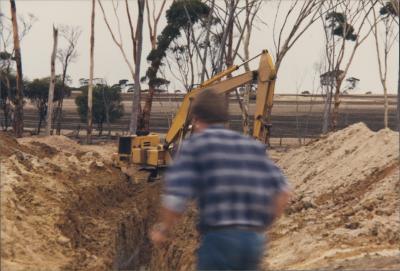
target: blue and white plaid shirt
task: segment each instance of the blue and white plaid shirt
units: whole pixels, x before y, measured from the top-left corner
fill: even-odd
[[[273,198],[283,190],[288,189],[288,183],[281,172],[266,155],[264,145],[251,138],[219,126],[212,126],[201,133],[194,135],[184,143],[179,153],[165,174],[165,190],[162,201],[165,208],[179,213],[183,212],[189,199],[197,199],[200,213],[199,228],[223,226],[245,226],[266,227],[272,223],[274,216]]]

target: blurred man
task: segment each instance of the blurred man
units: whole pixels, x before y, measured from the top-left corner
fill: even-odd
[[[202,270],[252,270],[257,269],[264,253],[266,227],[271,225],[274,219],[281,215],[289,199],[289,190],[287,182],[279,169],[267,158],[264,145],[254,139],[224,128],[224,124],[228,119],[228,108],[225,97],[210,89],[201,92],[194,100],[191,113],[193,127],[195,134],[184,143],[181,150],[165,175],[165,191],[162,197],[162,207],[160,221],[150,232],[150,237],[154,244],[159,245],[167,241],[171,229],[184,211],[188,202],[192,199],[196,199],[199,210],[199,222],[198,227],[201,237],[201,242],[198,252],[197,269]]]

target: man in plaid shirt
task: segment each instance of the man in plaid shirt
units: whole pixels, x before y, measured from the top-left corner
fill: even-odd
[[[279,169],[267,158],[264,145],[254,139],[224,128],[223,124],[228,118],[228,111],[225,97],[212,90],[204,90],[196,98],[192,106],[192,121],[195,134],[184,143],[174,162],[165,175],[165,191],[162,197],[162,209],[161,220],[152,231],[150,236],[155,244],[160,244],[167,240],[169,231],[183,213],[188,202],[192,199],[196,199],[199,209],[199,218],[198,229],[201,235],[201,242],[198,254],[198,270],[256,270],[264,252],[265,238],[264,231],[283,211],[289,199],[289,190],[287,181]]]

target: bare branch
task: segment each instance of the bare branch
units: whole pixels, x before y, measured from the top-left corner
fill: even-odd
[[[98,0],[98,2],[102,12],[104,21],[114,42],[121,52],[126,63],[130,71],[132,78],[135,78],[135,72],[132,65],[129,61],[127,57],[126,53],[121,42],[122,41],[118,41],[115,36],[107,19],[101,0]]]

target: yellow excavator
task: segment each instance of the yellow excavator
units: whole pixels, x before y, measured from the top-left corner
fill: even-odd
[[[192,101],[195,99],[198,93],[207,88],[212,88],[222,95],[230,93],[239,87],[252,82],[257,82],[256,103],[252,136],[256,139],[266,143],[269,136],[270,118],[273,100],[276,72],[271,56],[267,50],[263,50],[260,54],[240,65],[234,65],[211,78],[203,83],[197,88],[186,94],[180,107],[165,137],[164,142],[161,142],[159,133],[148,133],[147,135],[119,136],[118,153],[118,161],[124,161],[142,166],[149,169],[158,169],[164,167],[170,163],[171,159],[171,154],[185,137],[189,130],[190,123],[189,114]],[[259,66],[258,70],[250,71],[244,73],[224,80],[222,78],[229,75],[241,67],[247,62],[252,60],[260,56]]]

